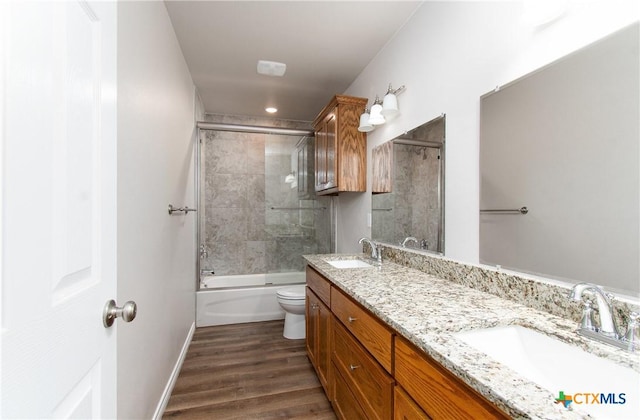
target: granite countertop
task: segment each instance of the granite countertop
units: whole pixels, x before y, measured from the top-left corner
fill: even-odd
[[[575,332],[577,326],[575,321],[566,319],[462,285],[443,280],[423,272],[390,262],[372,268],[356,269],[338,269],[328,264],[326,260],[353,259],[359,258],[369,261],[364,254],[328,254],[324,255],[304,255],[305,260],[334,284],[385,322],[399,334],[420,348],[467,384],[514,418],[573,419],[592,418],[576,409],[571,411],[553,402],[557,396],[527,379],[453,336],[456,332],[506,325],[519,325],[533,329],[576,346],[621,365],[640,371],[640,361],[637,355],[579,336]]]

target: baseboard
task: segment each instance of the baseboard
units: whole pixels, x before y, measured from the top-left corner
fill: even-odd
[[[163,392],[162,396],[156,409],[153,418],[155,420],[161,420],[170,398],[174,386],[179,374],[195,331],[195,321],[191,326],[176,363]]]

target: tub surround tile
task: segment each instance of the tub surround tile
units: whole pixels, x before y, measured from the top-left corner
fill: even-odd
[[[291,210],[303,206],[298,196],[298,190],[285,182],[286,175],[291,173],[297,163],[296,144],[300,138],[296,136],[284,136],[255,133],[202,130],[200,134],[201,144],[201,198],[200,212],[201,240],[209,254],[202,261],[201,268],[213,270],[219,275],[231,275],[277,271],[289,272],[304,270],[304,263],[300,257],[302,253],[331,252],[323,243],[330,240],[329,212]],[[278,120],[271,118],[254,118],[226,115],[206,114],[205,121],[212,122],[306,129],[312,130],[309,122]],[[305,205],[313,207],[316,200],[303,200]],[[329,207],[322,197],[317,197],[318,204]]]
[[[465,382],[514,418],[546,418],[569,419],[589,418],[577,410],[569,411],[553,401],[556,396],[455,338],[452,334],[461,331],[515,324],[531,328],[640,372],[639,356],[578,336],[575,332],[577,323],[573,309],[561,299],[569,301],[565,292],[560,299],[555,285],[525,283],[517,276],[499,273],[433,256],[386,248],[384,254],[387,259],[382,265],[363,269],[336,269],[325,261],[333,259],[362,259],[368,262],[367,254],[347,255],[333,254],[304,256],[305,260],[341,289]],[[571,316],[564,317],[553,312]]]

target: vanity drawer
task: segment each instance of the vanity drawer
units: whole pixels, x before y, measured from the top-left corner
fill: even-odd
[[[394,388],[394,420],[432,420],[428,416],[406,393],[399,385]]]
[[[509,419],[506,415],[496,407],[441,366],[427,355],[405,340],[395,336],[395,377],[398,382],[424,411],[433,419],[465,418],[480,419]]]
[[[359,402],[369,419],[391,419],[392,411],[392,400],[394,381],[385,371],[350,334],[340,322],[334,319],[332,331],[333,343],[332,361]]]
[[[306,278],[307,286],[314,291],[319,298],[328,306],[330,305],[330,295],[331,283],[315,270],[308,265],[306,268]]]
[[[334,314],[356,338],[390,374],[392,371],[392,345],[393,335],[390,329],[370,313],[334,287],[331,290],[331,309]]]
[[[333,386],[332,384],[333,394],[331,400],[334,409],[338,418],[342,420],[368,420],[367,417],[362,409],[340,373],[334,366],[333,371]]]

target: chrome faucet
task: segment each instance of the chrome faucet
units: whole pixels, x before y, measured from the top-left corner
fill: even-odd
[[[402,241],[401,245],[402,247],[406,247],[408,242],[414,241],[417,246],[419,244],[418,239],[412,236],[408,236]]]
[[[368,244],[371,250],[371,259],[376,260],[376,261],[381,263],[382,261],[382,256],[381,249],[371,240],[368,238],[364,237],[359,240],[359,244],[363,244],[365,242]]]
[[[639,348],[636,334],[634,333],[638,323],[637,314],[632,314],[627,331],[623,333],[618,325],[614,313],[613,302],[614,296],[604,292],[600,286],[589,283],[581,283],[574,285],[570,293],[569,298],[575,301],[583,301],[584,305],[582,319],[578,330],[578,334],[621,348],[633,351]],[[599,327],[595,325],[591,303],[583,299],[584,291],[589,291],[594,294],[599,314]]]

